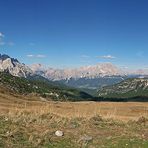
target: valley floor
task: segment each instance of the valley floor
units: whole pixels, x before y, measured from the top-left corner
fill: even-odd
[[[148,148],[148,103],[142,103],[132,102],[128,103],[94,102],[51,102],[45,102],[37,101],[36,97],[30,96],[25,97],[14,94],[9,95],[6,93],[0,93],[0,147],[21,148],[35,147],[52,148],[52,147],[59,148],[81,148],[85,147],[96,148],[106,148],[110,147],[115,148]],[[56,130],[61,130],[65,133],[62,137],[58,137],[54,134]]]

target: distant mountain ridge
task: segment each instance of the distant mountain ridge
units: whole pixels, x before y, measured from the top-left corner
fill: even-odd
[[[95,90],[103,86],[111,85],[122,81],[125,77],[126,76],[122,73],[121,69],[118,68],[114,65],[110,63],[102,63],[100,64],[88,66],[84,66],[79,68],[69,69],[71,68],[65,69],[61,69],[47,68],[40,64],[35,64],[30,66],[30,67],[34,73],[42,76],[50,80],[58,82],[66,85],[70,87],[73,87],[81,89],[87,91],[88,89]]]
[[[89,66],[82,66],[84,67],[70,69],[70,68],[65,69],[61,69],[47,68],[44,67],[40,64],[35,64],[30,66],[30,67],[34,73],[36,73],[40,74],[45,77],[52,80],[56,81],[66,79],[75,78],[73,79],[86,78],[94,78],[107,76],[118,75],[122,74],[121,70],[114,65],[110,63],[100,63],[100,64]]]
[[[42,76],[50,80],[54,81],[59,82],[68,86],[82,89],[83,90],[91,89],[92,90],[96,90],[102,87],[119,83],[120,82],[129,78],[140,78],[147,77],[147,71],[143,70],[130,71],[130,72],[124,70],[110,63],[100,63],[100,64],[88,66],[84,66],[79,68],[69,69],[59,69],[49,68],[44,66],[40,64],[34,64],[30,66],[30,67],[34,73]]]

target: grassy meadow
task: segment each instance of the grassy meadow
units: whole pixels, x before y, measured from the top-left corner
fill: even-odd
[[[128,103],[94,102],[52,102],[54,101],[46,102],[47,101],[42,102],[37,100],[41,99],[33,95],[23,96],[15,94],[9,94],[4,92],[0,94],[0,147],[9,148],[76,148],[109,148],[107,147],[116,148],[148,148],[148,103],[142,103],[132,102]],[[58,130],[64,131],[64,135],[61,137],[57,137],[54,132]]]

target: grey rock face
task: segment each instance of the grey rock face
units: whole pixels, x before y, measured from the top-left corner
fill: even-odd
[[[31,74],[33,73],[31,69],[27,66],[24,64],[20,63],[17,59],[11,58],[7,55],[1,55],[0,53],[0,71],[4,72],[4,71],[8,72],[14,76],[22,77],[26,77]]]

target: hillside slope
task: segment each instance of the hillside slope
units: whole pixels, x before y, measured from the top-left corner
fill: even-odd
[[[143,101],[148,101],[148,79],[146,78],[137,78],[135,79],[128,79],[124,81],[123,81],[120,83],[110,86],[103,87],[103,88],[98,91],[98,95],[99,97],[116,99],[123,99],[121,98],[129,100],[131,99],[135,100],[134,99],[138,101],[138,100]]]
[[[12,76],[11,74],[4,72],[0,72],[0,86],[7,88],[11,91],[20,94],[25,95],[33,93],[42,97],[47,98],[45,99],[50,100],[67,101],[77,101],[90,100],[94,98],[90,95],[82,91],[80,91],[76,89],[68,88],[64,86],[60,85],[57,84],[44,79],[44,80],[35,77],[28,79],[25,78]]]

